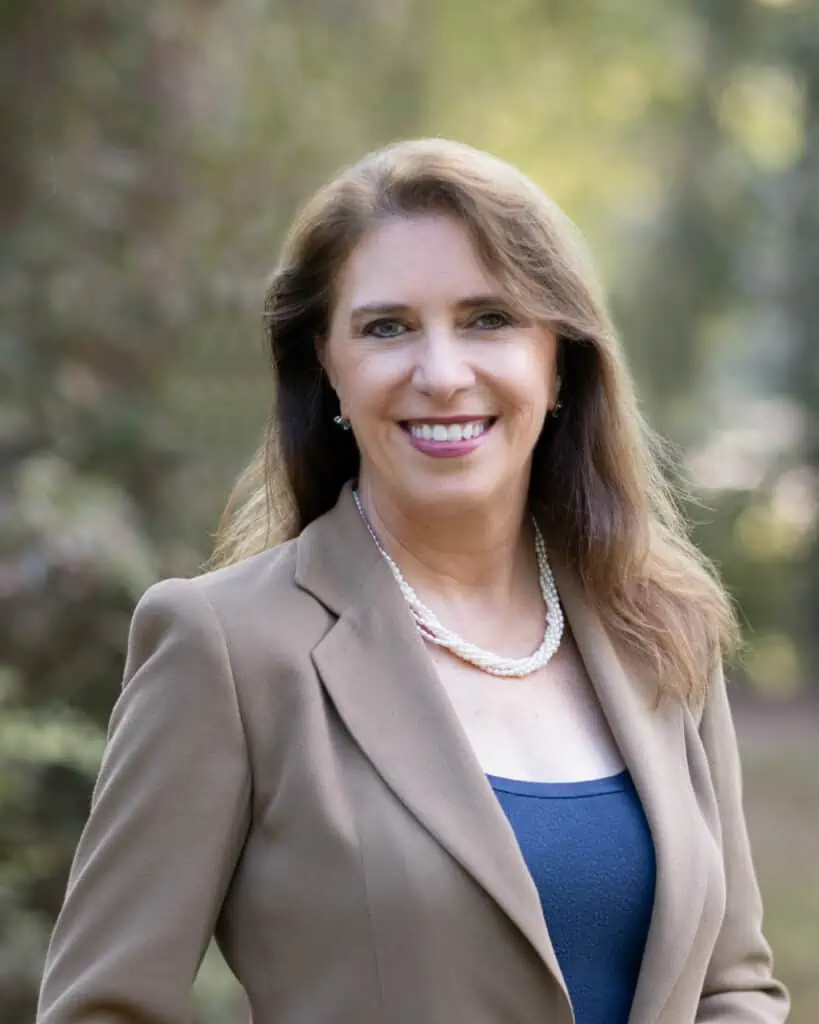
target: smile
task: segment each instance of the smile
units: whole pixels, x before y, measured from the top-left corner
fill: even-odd
[[[456,421],[415,420],[405,421],[400,424],[413,448],[420,453],[436,459],[449,459],[466,457],[480,447],[485,441],[498,417],[484,417],[472,419],[461,418]]]
[[[493,422],[491,418],[485,418],[454,423],[437,422],[433,421],[423,422],[416,421],[410,422],[405,425],[412,437],[419,440],[443,443],[458,443],[479,437],[490,427]]]

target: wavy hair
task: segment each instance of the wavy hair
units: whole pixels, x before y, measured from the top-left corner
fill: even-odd
[[[462,144],[439,139],[403,141],[373,152],[344,170],[305,205],[289,233],[265,296],[264,323],[276,386],[275,401],[264,444],[239,479],[220,523],[211,567],[232,563],[294,536],[334,505],[345,482],[358,474],[359,454],[353,435],[334,426],[339,403],[318,358],[329,329],[335,285],[349,255],[364,236],[386,218],[433,214],[451,216],[464,224],[486,266],[527,314],[557,331],[562,405],[560,417],[548,417],[533,454],[529,501],[549,545],[569,561],[617,647],[658,680],[659,691],[693,702],[702,697],[716,655],[734,651],[739,636],[731,601],[710,564],[692,543],[675,494],[663,470],[663,446],[643,421],[620,345],[579,233],[557,206],[524,174],[503,161]]]

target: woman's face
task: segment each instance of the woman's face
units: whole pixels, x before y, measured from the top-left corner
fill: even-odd
[[[361,483],[374,496],[405,507],[432,506],[448,511],[476,510],[492,502],[506,503],[526,495],[532,451],[558,392],[555,333],[522,317],[481,261],[464,226],[452,217],[426,215],[391,219],[373,231],[354,249],[341,276],[323,360],[345,416],[350,420],[361,457]]]

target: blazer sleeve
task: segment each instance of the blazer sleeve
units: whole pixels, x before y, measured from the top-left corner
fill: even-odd
[[[190,1024],[193,981],[210,939],[249,824],[250,782],[246,743],[226,645],[218,621],[198,580],[167,580],[149,589],[133,615],[122,692],[112,712],[104,756],[93,794],[90,813],[71,867],[65,899],[51,937],[40,993],[36,1024]]]
[[[773,963],[771,950],[762,933],[762,901],[754,870],[742,802],[742,788],[739,752],[721,664],[713,674],[702,717],[700,732],[708,759],[720,813],[727,894],[725,917],[707,973],[696,1017],[696,1024],[779,1024],[787,1019],[790,999],[785,987],[772,977]]]

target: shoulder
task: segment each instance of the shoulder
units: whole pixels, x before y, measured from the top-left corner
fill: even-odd
[[[701,731],[714,706],[729,710],[727,688],[721,652],[715,651],[712,657],[710,668],[707,672],[706,683],[701,692],[687,702],[686,705],[693,719],[698,730]]]
[[[263,602],[291,601],[298,588],[295,580],[298,539],[289,541],[227,566],[204,573],[186,582],[221,615],[228,613],[232,607],[245,612]]]
[[[298,650],[308,652],[315,646],[329,627],[330,617],[326,609],[295,582],[298,538],[231,565],[189,579],[173,578],[160,581],[148,589],[138,604],[134,619],[143,629],[153,623],[172,621],[176,630],[217,633],[234,669],[253,661],[256,650],[266,659]]]
[[[312,691],[312,651],[335,621],[327,609],[295,582],[297,540],[226,567],[192,578],[168,578],[149,587],[139,602],[132,618],[124,682],[132,694],[150,687],[167,717],[169,703],[189,707],[194,701],[204,719],[224,721],[227,713],[242,723],[242,730],[252,750],[262,735],[266,744],[289,732],[292,716],[282,711],[300,706]],[[256,723],[266,723],[260,732]]]

